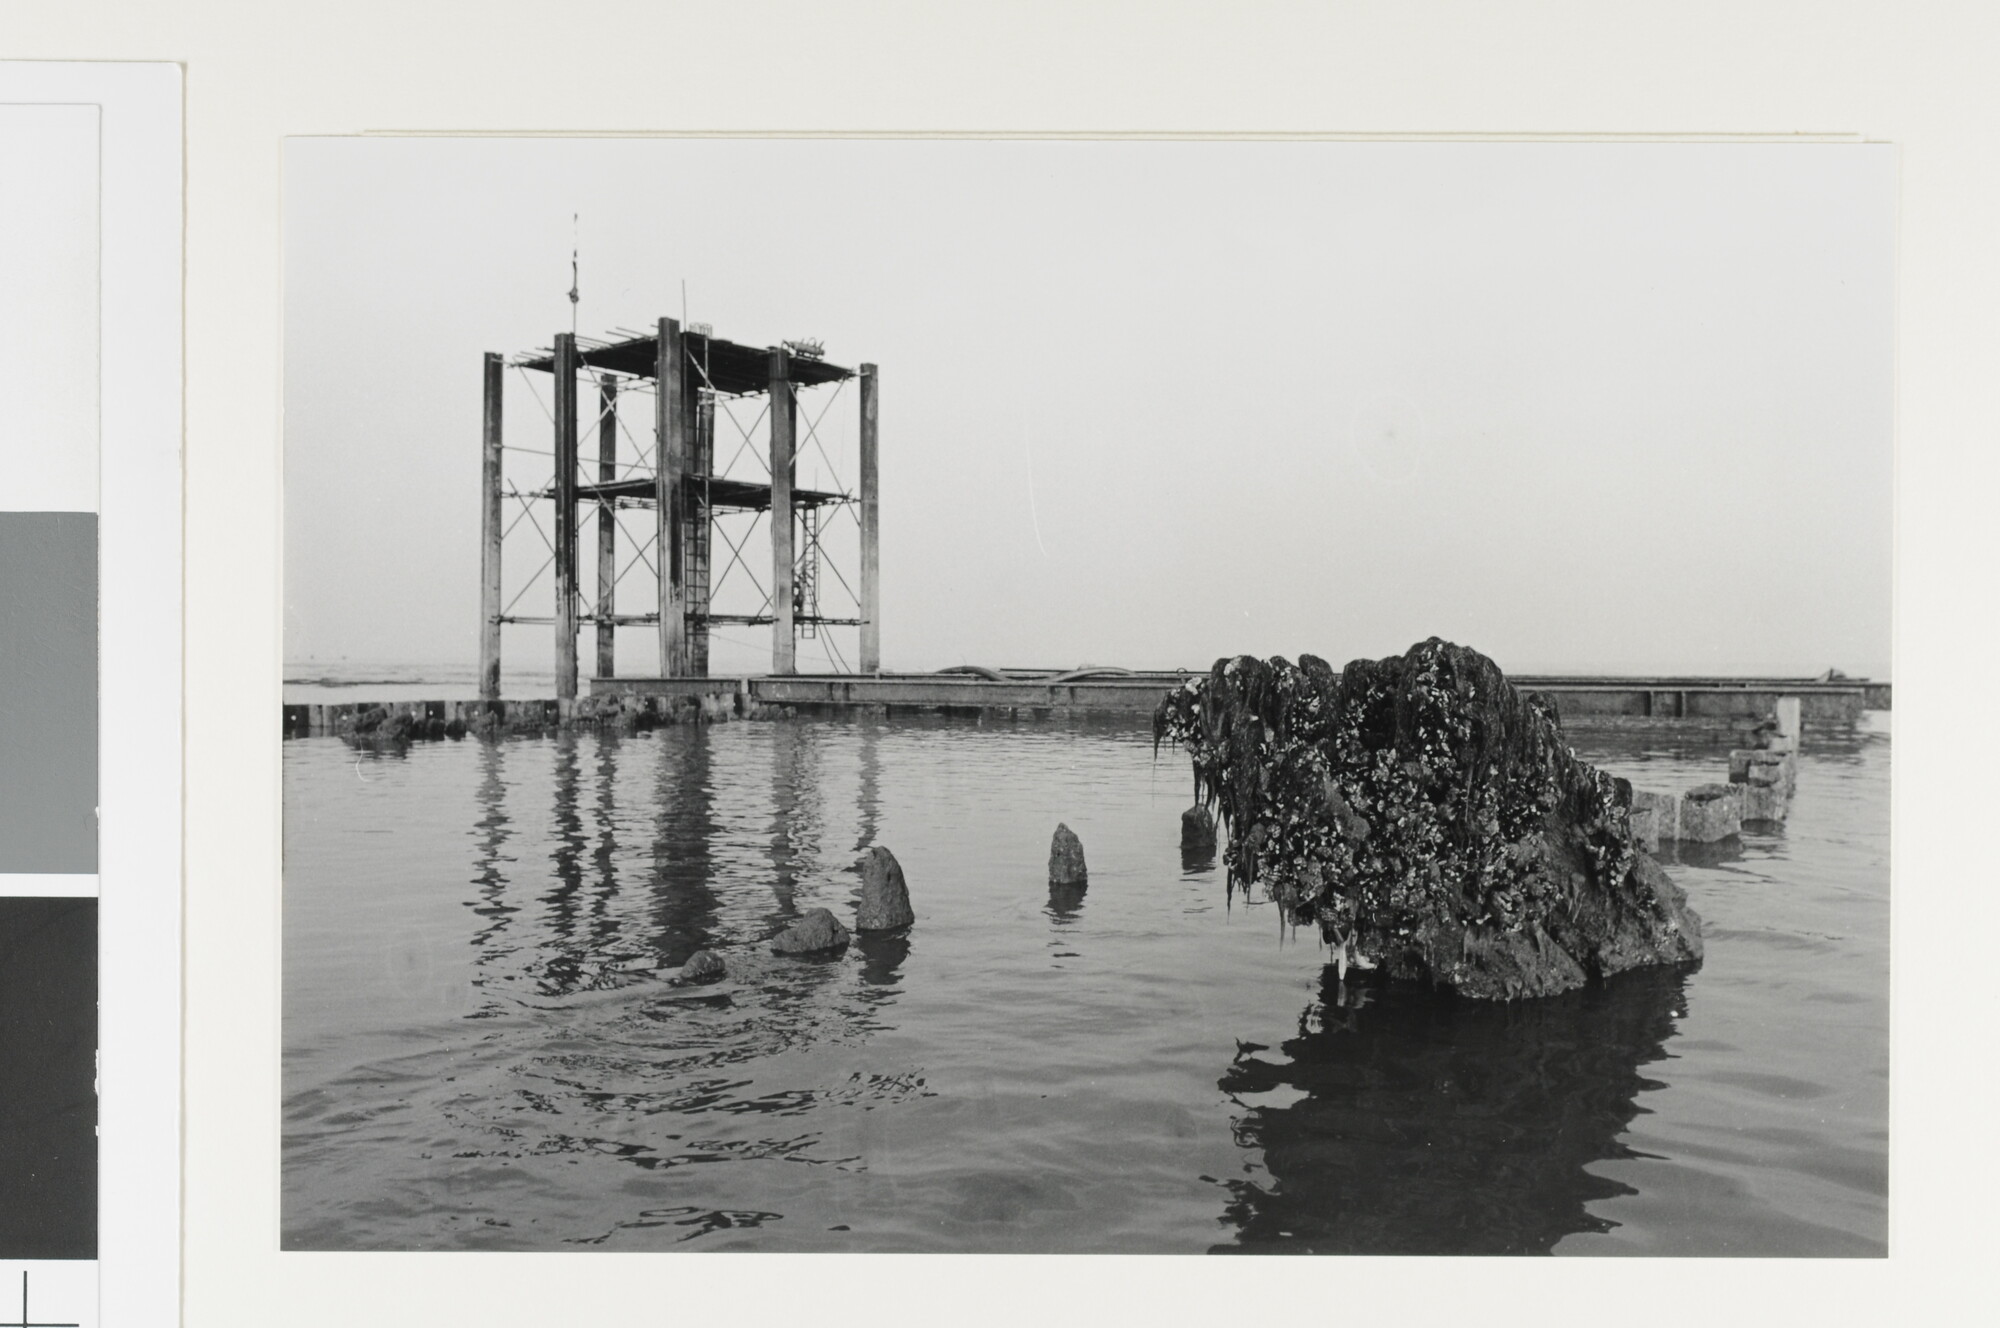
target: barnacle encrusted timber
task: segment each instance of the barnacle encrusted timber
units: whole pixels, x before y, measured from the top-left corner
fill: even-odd
[[[1197,800],[1213,806],[1229,837],[1225,855],[1230,887],[1260,885],[1294,925],[1315,923],[1346,959],[1483,998],[1550,995],[1639,966],[1698,962],[1702,953],[1700,920],[1666,872],[1632,840],[1630,784],[1577,759],[1565,742],[1554,703],[1538,693],[1517,693],[1491,659],[1434,637],[1393,658],[1354,661],[1338,674],[1319,658],[1228,658],[1169,694],[1155,713],[1155,736],[1185,747],[1192,760]]]

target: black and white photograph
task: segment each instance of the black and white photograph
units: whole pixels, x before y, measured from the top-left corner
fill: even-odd
[[[1891,630],[1897,149],[1879,143],[347,136],[284,145],[282,1062],[278,1244],[286,1251],[1884,1256],[1889,1232]]]

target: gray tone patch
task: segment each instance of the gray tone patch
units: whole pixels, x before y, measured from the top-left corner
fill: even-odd
[[[95,898],[0,898],[0,1259],[95,1259],[98,1173],[96,1092],[98,907]]]
[[[90,513],[0,512],[0,873],[94,873],[97,869],[98,734],[97,725],[97,516]]]

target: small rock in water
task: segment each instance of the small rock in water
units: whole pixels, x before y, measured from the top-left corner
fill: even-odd
[[[799,919],[773,940],[773,951],[780,954],[807,954],[838,949],[848,944],[850,935],[846,927],[826,908],[813,908],[801,915]]]
[[[1186,851],[1212,852],[1217,846],[1217,828],[1213,814],[1204,806],[1197,804],[1184,811],[1181,818],[1181,848]]]
[[[914,918],[903,873],[897,860],[887,848],[878,845],[870,848],[861,858],[858,865],[862,876],[862,892],[857,914],[856,930],[864,932],[892,930],[912,925]]]
[[[1087,884],[1087,870],[1080,840],[1066,824],[1059,823],[1052,840],[1049,862],[1049,880],[1052,885],[1079,886]]]
[[[687,983],[700,983],[713,981],[726,977],[726,968],[723,960],[712,952],[705,950],[698,950],[688,958],[681,970],[680,981]]]

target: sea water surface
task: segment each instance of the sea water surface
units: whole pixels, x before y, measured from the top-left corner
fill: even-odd
[[[1187,763],[1137,723],[980,724],[967,720],[805,720],[423,745],[402,756],[359,755],[332,738],[285,743],[283,1244],[290,1249],[431,1249],[1879,1255],[1886,1249],[1890,742],[1884,717],[1855,731],[1809,733],[1789,823],[1667,864],[1708,924],[1704,967],[1632,973],[1571,996],[1504,1006],[1337,978],[1314,937],[1284,932],[1262,896],[1229,898],[1219,866],[1181,857],[1177,818],[1192,799]],[[911,885],[915,927],[816,961],[771,956],[767,940],[802,910],[823,905],[852,923],[858,848],[892,848]],[[1573,736],[1579,754],[1653,789],[1723,778],[1726,749],[1691,738]],[[1081,835],[1091,875],[1083,894],[1053,896],[1045,880],[1049,838],[1059,820]],[[657,976],[700,947],[723,955],[731,976],[716,987],[674,988]]]

